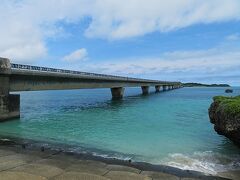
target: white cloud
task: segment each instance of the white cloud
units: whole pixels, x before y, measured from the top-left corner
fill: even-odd
[[[109,60],[107,62],[99,64],[97,63],[92,64],[91,62],[81,66],[81,71],[90,71],[107,74],[115,74],[129,76],[133,77],[150,78],[154,78],[160,80],[167,80],[190,81],[212,82],[213,83],[219,82],[220,83],[232,82],[234,77],[234,83],[236,84],[240,82],[240,74],[239,70],[240,66],[240,49],[232,50],[225,50],[225,48],[219,47],[217,48],[199,51],[183,51],[169,52],[158,58],[147,57],[139,58],[133,58]],[[218,79],[215,77],[219,77]]]
[[[208,23],[231,20],[240,18],[240,0],[167,0],[129,0],[125,3],[121,0],[114,1],[108,0],[99,0],[94,4],[92,14],[93,20],[86,32],[86,35],[90,37],[97,37],[113,39],[118,39],[144,35],[156,31],[165,32],[185,27],[199,23]]]
[[[85,31],[86,37],[111,39],[112,40],[140,36],[157,31],[162,32],[171,31],[199,23],[206,23],[219,22],[231,20],[239,20],[240,16],[240,0],[147,0],[130,0],[126,1],[120,0],[37,0],[1,0],[0,13],[0,56],[7,56],[17,61],[30,61],[42,57],[47,54],[47,48],[45,44],[47,38],[50,38],[64,32],[64,30],[56,26],[57,22],[62,21],[75,23],[85,17],[90,17],[92,20]]]
[[[170,52],[159,58],[143,57],[145,58],[136,58],[112,60],[101,64],[96,65],[96,64],[92,65],[91,69],[98,71],[98,69],[102,69],[102,72],[106,73],[113,74],[117,72],[121,74],[141,75],[142,74],[159,74],[163,72],[167,73],[171,73],[177,71],[185,72],[206,73],[210,74],[211,73],[218,73],[223,70],[238,66],[240,66],[240,51],[222,52],[216,49],[209,49],[211,50],[195,51],[186,51]]]
[[[88,54],[86,49],[85,48],[81,48],[81,49],[76,50],[68,55],[64,56],[63,59],[64,60],[70,62],[74,62],[79,61],[86,60],[87,56],[87,54]]]
[[[226,37],[227,40],[231,41],[235,41],[240,40],[240,34],[238,33],[234,34],[232,34]]]

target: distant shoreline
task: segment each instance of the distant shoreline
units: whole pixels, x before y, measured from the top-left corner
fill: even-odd
[[[226,84],[209,84],[195,83],[182,83],[182,86],[185,87],[232,87],[230,85]]]

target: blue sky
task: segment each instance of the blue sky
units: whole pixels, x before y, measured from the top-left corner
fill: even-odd
[[[66,1],[48,0],[37,1],[23,0],[2,0],[0,8],[0,23],[1,27],[0,34],[0,56],[10,58],[12,62],[86,71],[154,79],[188,82],[219,83],[229,83],[233,85],[239,85],[240,79],[240,0],[171,0],[167,1],[159,0],[130,0],[126,2],[118,0],[70,0]]]

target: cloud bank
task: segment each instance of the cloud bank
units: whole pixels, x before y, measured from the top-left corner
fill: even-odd
[[[240,80],[240,53],[239,49],[225,51],[223,47],[213,48],[213,49],[198,51],[183,51],[169,52],[158,58],[145,57],[143,58],[135,58],[111,60],[107,62],[98,64],[91,64],[91,61],[85,65],[81,64],[81,69],[86,71],[90,71],[107,74],[112,74],[125,75],[137,77],[154,78],[160,80],[176,80],[184,82],[195,81],[217,83],[224,83],[229,82],[233,84],[239,84]]]
[[[48,49],[45,43],[46,39],[55,37],[64,32],[56,23],[62,21],[70,23],[76,23],[87,17],[91,19],[89,25],[85,30],[85,36],[92,38],[100,38],[114,40],[140,36],[153,32],[164,32],[171,31],[196,24],[203,23],[209,23],[236,20],[240,20],[240,1],[238,0],[147,0],[129,0],[127,1],[117,0],[42,0],[37,1],[28,0],[2,0],[0,8],[0,56],[8,57],[20,62],[30,62],[34,59],[38,59],[47,55]]]

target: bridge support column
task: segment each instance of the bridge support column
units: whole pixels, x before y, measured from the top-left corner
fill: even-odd
[[[10,86],[10,79],[11,69],[11,65],[9,60],[4,58],[0,58],[0,122],[6,120],[14,118],[19,118],[20,116],[20,95],[13,95],[9,94]]]
[[[118,87],[114,88],[111,88],[112,98],[113,100],[122,99],[124,94],[124,88],[122,87]]]
[[[159,85],[157,86],[155,86],[155,92],[158,93],[160,92],[161,86]]]
[[[144,86],[140,87],[142,88],[142,94],[145,95],[149,94],[149,86]]]
[[[167,91],[167,86],[165,85],[163,85],[163,91]]]

